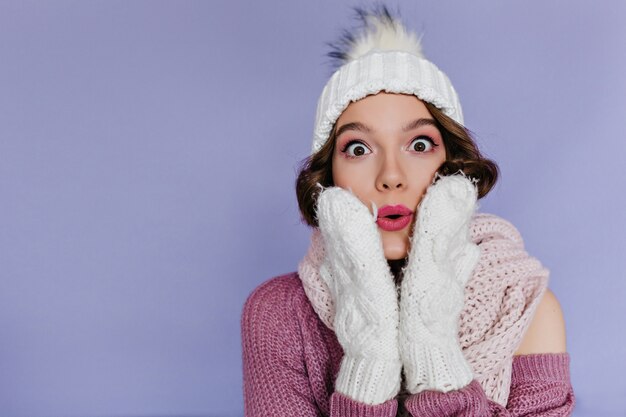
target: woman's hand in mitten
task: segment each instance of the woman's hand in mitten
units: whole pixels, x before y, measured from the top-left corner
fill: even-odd
[[[373,216],[365,205],[351,192],[338,187],[330,187],[321,192],[317,201],[317,212],[319,228],[324,241],[325,258],[320,268],[320,274],[328,286],[335,305],[334,329],[344,354],[335,385],[336,391],[366,404],[380,404],[395,397],[399,391],[401,378],[401,364],[398,347],[398,330],[399,312],[397,293],[392,275],[384,255],[381,237]]]
[[[411,247],[401,286],[400,311],[400,350],[405,372],[407,390],[413,393],[429,390],[446,392],[462,388],[470,383],[473,378],[472,370],[463,355],[458,338],[458,321],[464,302],[464,288],[479,259],[479,247],[470,240],[469,226],[476,208],[477,192],[474,183],[463,175],[444,176],[430,186],[420,204],[411,242]]]

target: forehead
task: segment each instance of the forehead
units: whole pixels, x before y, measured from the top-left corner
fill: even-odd
[[[420,99],[413,95],[380,92],[374,95],[369,95],[360,100],[350,103],[342,113],[336,122],[339,127],[340,123],[366,119],[371,124],[375,124],[379,122],[397,121],[401,123],[405,122],[409,119],[432,117],[425,105]]]

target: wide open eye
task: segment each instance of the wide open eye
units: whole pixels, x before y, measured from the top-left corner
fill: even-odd
[[[342,151],[344,153],[349,157],[357,157],[365,155],[372,152],[362,142],[358,141],[350,141],[344,148]]]
[[[410,149],[417,152],[421,153],[425,153],[431,151],[434,147],[438,146],[430,137],[426,136],[419,136],[414,139],[411,143]]]

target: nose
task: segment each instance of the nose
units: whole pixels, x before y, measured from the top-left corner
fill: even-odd
[[[395,155],[389,154],[384,160],[380,168],[379,174],[376,181],[376,188],[381,192],[392,190],[405,188],[407,185],[406,177],[400,163]]]

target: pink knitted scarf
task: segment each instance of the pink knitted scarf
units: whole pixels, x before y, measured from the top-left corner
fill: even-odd
[[[480,260],[465,288],[465,303],[459,319],[459,340],[465,357],[473,369],[475,379],[480,383],[488,398],[506,407],[510,388],[513,355],[519,346],[535,312],[536,308],[548,285],[549,271],[525,251],[523,241],[517,229],[509,222],[493,214],[475,213],[471,226],[471,237],[481,250]],[[314,229],[309,250],[298,266],[298,272],[306,294],[318,316],[328,328],[333,329],[334,307],[328,288],[318,273],[324,254],[323,240],[318,229]]]

